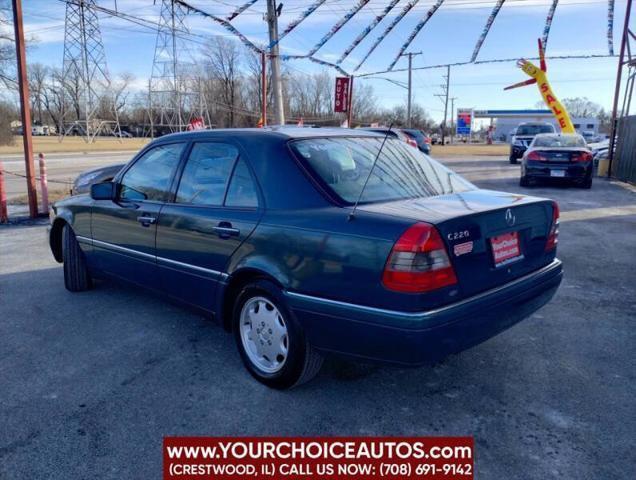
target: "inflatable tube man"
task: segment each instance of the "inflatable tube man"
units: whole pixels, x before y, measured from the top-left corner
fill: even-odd
[[[553,92],[547,79],[546,71],[547,71],[543,46],[540,38],[538,44],[539,48],[540,68],[527,60],[521,58],[516,65],[532,78],[507,87],[503,90],[507,90],[533,84],[537,84],[544,101],[548,107],[554,114],[561,129],[562,133],[574,133],[576,132],[568,113],[566,109],[559,101]]]

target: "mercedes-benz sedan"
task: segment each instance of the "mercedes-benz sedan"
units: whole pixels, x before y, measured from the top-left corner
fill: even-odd
[[[54,257],[64,264],[64,284],[73,293],[90,289],[97,278],[109,277],[156,291],[207,312],[234,335],[242,359],[252,375],[270,387],[287,388],[307,380],[317,372],[325,355],[334,354],[401,365],[420,365],[480,343],[525,318],[549,301],[561,281],[562,267],[556,256],[559,210],[552,200],[480,189],[404,142],[362,130],[277,128],[200,131],[164,136],[145,147],[109,182],[92,185],[90,195],[79,195],[58,202],[53,208],[50,244]]]

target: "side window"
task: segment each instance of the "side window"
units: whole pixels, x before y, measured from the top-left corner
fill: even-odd
[[[247,166],[244,160],[240,159],[236,166],[232,176],[225,203],[226,206],[237,207],[258,207],[258,196],[256,190],[256,186]]]
[[[144,154],[124,175],[121,181],[120,199],[136,201],[148,200],[153,201],[164,201],[174,172],[179,162],[184,145],[179,143],[155,147]]]
[[[237,148],[231,145],[216,143],[197,143],[193,147],[183,172],[177,192],[176,202],[201,205],[214,206],[222,205],[227,183],[233,166],[239,154]]]

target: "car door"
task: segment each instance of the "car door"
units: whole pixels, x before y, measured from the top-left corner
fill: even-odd
[[[207,310],[213,310],[215,306],[215,294],[218,282],[222,280],[230,257],[255,228],[261,215],[257,185],[249,166],[235,145],[222,142],[202,142],[194,144],[184,165],[173,201],[164,206],[160,215],[157,228],[157,260],[163,288],[172,296]]]
[[[141,154],[124,172],[117,181],[117,196],[115,200],[100,200],[94,201],[91,221],[93,244],[99,268],[106,272],[144,286],[156,289],[160,287],[156,263],[155,241],[157,222],[161,208],[170,192],[185,144],[181,142],[155,146]]]

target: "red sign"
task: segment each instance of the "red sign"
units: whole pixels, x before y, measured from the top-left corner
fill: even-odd
[[[246,478],[304,480],[366,480],[387,479],[470,480],[474,479],[474,439],[469,437],[235,437],[165,437],[163,443],[163,480],[186,479],[242,480]]]
[[[336,77],[335,92],[335,103],[334,112],[348,112],[350,103],[349,95],[350,91],[350,77]]]
[[[510,232],[490,239],[491,243],[495,265],[498,266],[508,262],[509,260],[514,259],[520,256],[520,249],[518,236],[518,232]]]
[[[195,117],[197,118],[192,118],[187,127],[187,130],[191,131],[205,129],[204,119],[201,117]]]

